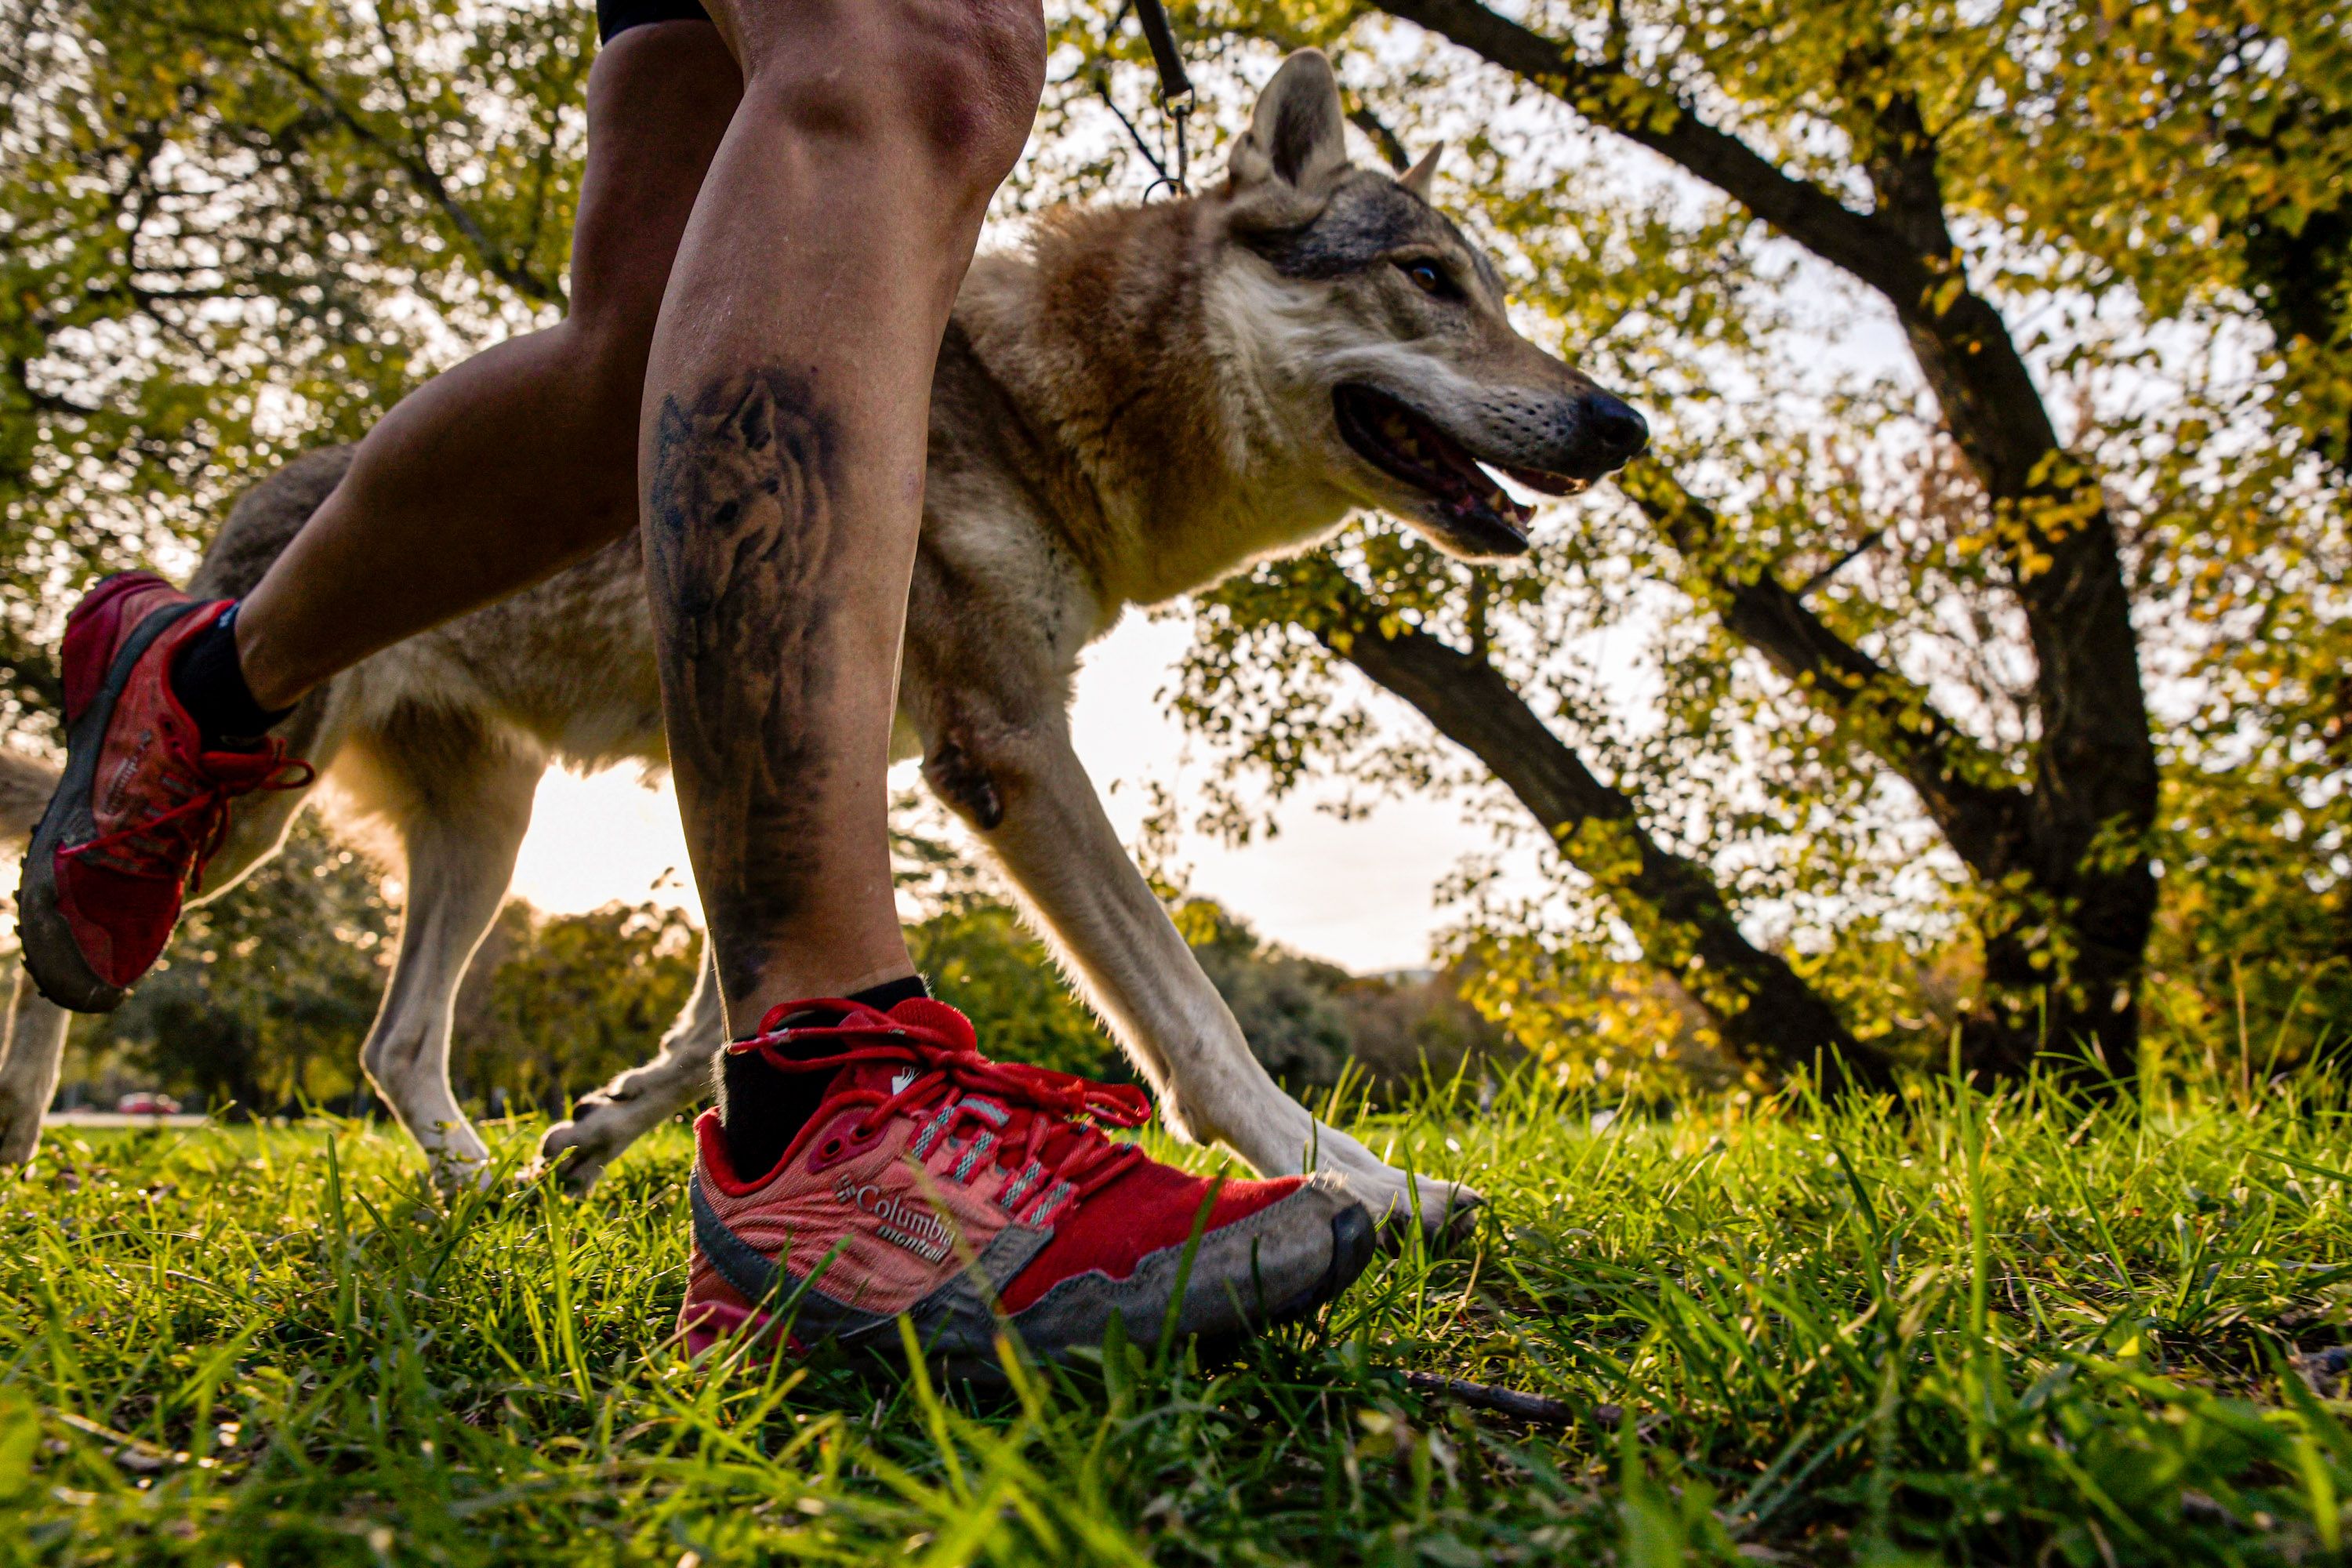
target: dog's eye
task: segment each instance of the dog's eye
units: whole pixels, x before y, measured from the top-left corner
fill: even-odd
[[[1443,268],[1429,259],[1398,262],[1399,267],[1412,282],[1425,293],[1436,298],[1449,299],[1457,297],[1458,291]]]

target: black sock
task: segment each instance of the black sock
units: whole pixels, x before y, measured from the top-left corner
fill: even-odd
[[[730,1162],[739,1178],[755,1179],[772,1170],[819,1105],[830,1085],[831,1074],[784,1072],[773,1067],[761,1054],[721,1052],[718,1083],[718,1106]],[[921,975],[913,975],[856,993],[845,999],[885,1013],[900,1002],[929,995]],[[787,1016],[786,1025],[821,1028],[839,1022],[842,1015],[835,1009],[814,1008]],[[833,1055],[838,1047],[830,1042],[813,1042],[806,1051],[811,1056]]]
[[[235,640],[235,622],[239,605],[233,602],[178,651],[169,675],[173,692],[198,727],[205,749],[241,750],[257,746],[270,729],[292,713],[292,707],[273,711],[262,708],[253,696],[241,668]]]

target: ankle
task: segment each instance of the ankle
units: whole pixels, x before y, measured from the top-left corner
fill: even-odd
[[[775,1168],[822,1102],[831,1085],[831,1074],[782,1072],[757,1052],[720,1052],[717,1079],[718,1106],[729,1162],[740,1178],[755,1181]],[[855,992],[843,999],[886,1013],[898,1003],[930,994],[920,974],[911,974]],[[837,1010],[818,1008],[793,1016],[795,1020],[819,1026],[839,1022]],[[816,1047],[819,1055],[831,1047]]]
[[[245,677],[236,644],[236,622],[241,604],[234,602],[214,615],[211,624],[193,636],[174,655],[169,677],[173,694],[198,728],[202,745],[208,750],[240,750],[257,746],[271,730],[293,712],[293,707],[268,708],[256,698]]]

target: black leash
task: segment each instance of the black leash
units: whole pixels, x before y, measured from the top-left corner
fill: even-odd
[[[1175,147],[1174,173],[1167,182],[1180,197],[1189,195],[1186,124],[1194,106],[1194,89],[1187,73],[1167,14],[1160,0],[1130,0],[1151,52],[1160,78],[1162,109],[1172,123]]]

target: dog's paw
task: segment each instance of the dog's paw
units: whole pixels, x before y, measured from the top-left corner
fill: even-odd
[[[554,1172],[572,1195],[582,1195],[591,1190],[611,1162],[639,1138],[679,1110],[688,1109],[709,1080],[709,1057],[699,1052],[674,1050],[646,1065],[622,1073],[576,1103],[571,1120],[555,1124],[541,1137],[537,1169]]]
[[[498,1165],[487,1145],[468,1124],[461,1130],[466,1136],[457,1136],[454,1131],[445,1132],[446,1142],[425,1150],[433,1186],[446,1198],[456,1198],[469,1193],[488,1191],[499,1185]]]
[[[573,1118],[552,1125],[541,1137],[535,1172],[555,1173],[565,1190],[575,1196],[584,1195],[594,1186],[610,1163],[643,1132],[638,1103],[613,1094],[609,1089],[587,1095],[575,1104]]]
[[[5,1082],[0,1082],[0,1168],[20,1167],[31,1163],[40,1145],[45,1106],[24,1103],[19,1097],[11,1094]]]
[[[1448,1250],[1466,1243],[1475,1232],[1483,1196],[1466,1184],[1397,1169],[1379,1158],[1357,1140],[1327,1125],[1318,1124],[1315,1164],[1339,1176],[1373,1215],[1385,1246],[1399,1247],[1416,1220],[1427,1243],[1433,1249]]]
[[[1427,1246],[1434,1251],[1447,1252],[1466,1245],[1476,1230],[1478,1211],[1486,1201],[1478,1192],[1465,1184],[1383,1167],[1380,1174],[1343,1172],[1345,1183],[1374,1215],[1384,1243],[1392,1247],[1402,1246],[1409,1227],[1417,1220]]]

